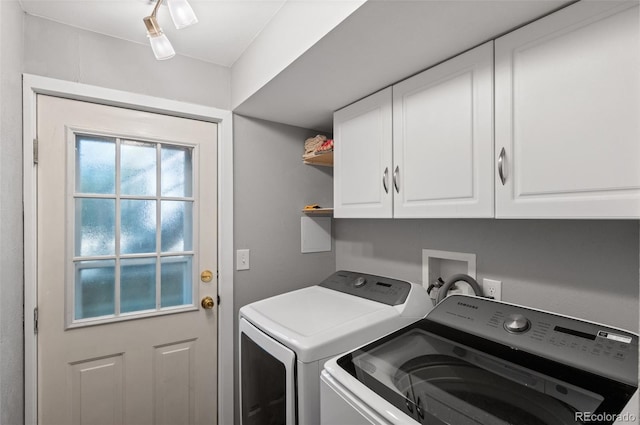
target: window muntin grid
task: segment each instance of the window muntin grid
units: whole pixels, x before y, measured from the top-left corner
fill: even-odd
[[[72,326],[194,309],[197,280],[194,275],[196,256],[194,247],[197,218],[193,193],[195,174],[193,170],[195,147],[152,141],[142,141],[80,133],[75,133],[73,143],[73,194],[70,207],[73,215],[71,228],[72,252],[72,298],[67,315]]]

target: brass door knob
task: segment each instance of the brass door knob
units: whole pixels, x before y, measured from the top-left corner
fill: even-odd
[[[208,296],[207,296],[202,299],[201,304],[204,309],[211,309],[214,307],[215,303],[212,297]]]

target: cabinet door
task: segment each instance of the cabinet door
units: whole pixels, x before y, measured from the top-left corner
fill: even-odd
[[[494,212],[493,155],[493,42],[489,42],[393,86],[394,168],[396,174],[394,208],[394,217],[493,217]]]
[[[498,161],[496,172],[502,171],[503,178],[496,177],[496,217],[599,218],[638,218],[640,214],[640,57],[638,1],[628,2],[579,2],[496,40],[496,154]]]
[[[392,138],[391,88],[387,88],[334,113],[334,217],[365,218],[392,218],[392,192],[391,188]]]

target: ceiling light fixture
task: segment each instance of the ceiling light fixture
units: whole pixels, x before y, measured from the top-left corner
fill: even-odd
[[[177,29],[182,29],[197,23],[198,20],[192,8],[189,3],[185,0],[167,0],[167,4],[169,9],[170,15]]]
[[[176,54],[170,42],[160,27],[155,16],[155,8],[152,15],[144,18],[143,20],[147,29],[147,35],[150,41],[151,46],[156,59],[161,60],[170,59]]]
[[[157,19],[157,12],[163,0],[157,0],[156,4],[150,16],[143,18],[149,40],[156,59],[161,60],[171,59],[175,54],[173,47],[159,25]],[[167,0],[170,14],[176,28],[180,29],[184,28],[199,22],[187,0]]]

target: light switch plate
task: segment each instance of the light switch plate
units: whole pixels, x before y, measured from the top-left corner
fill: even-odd
[[[249,270],[250,268],[250,250],[248,249],[239,249],[238,251],[237,249],[236,264],[236,270],[240,271],[241,270]]]

